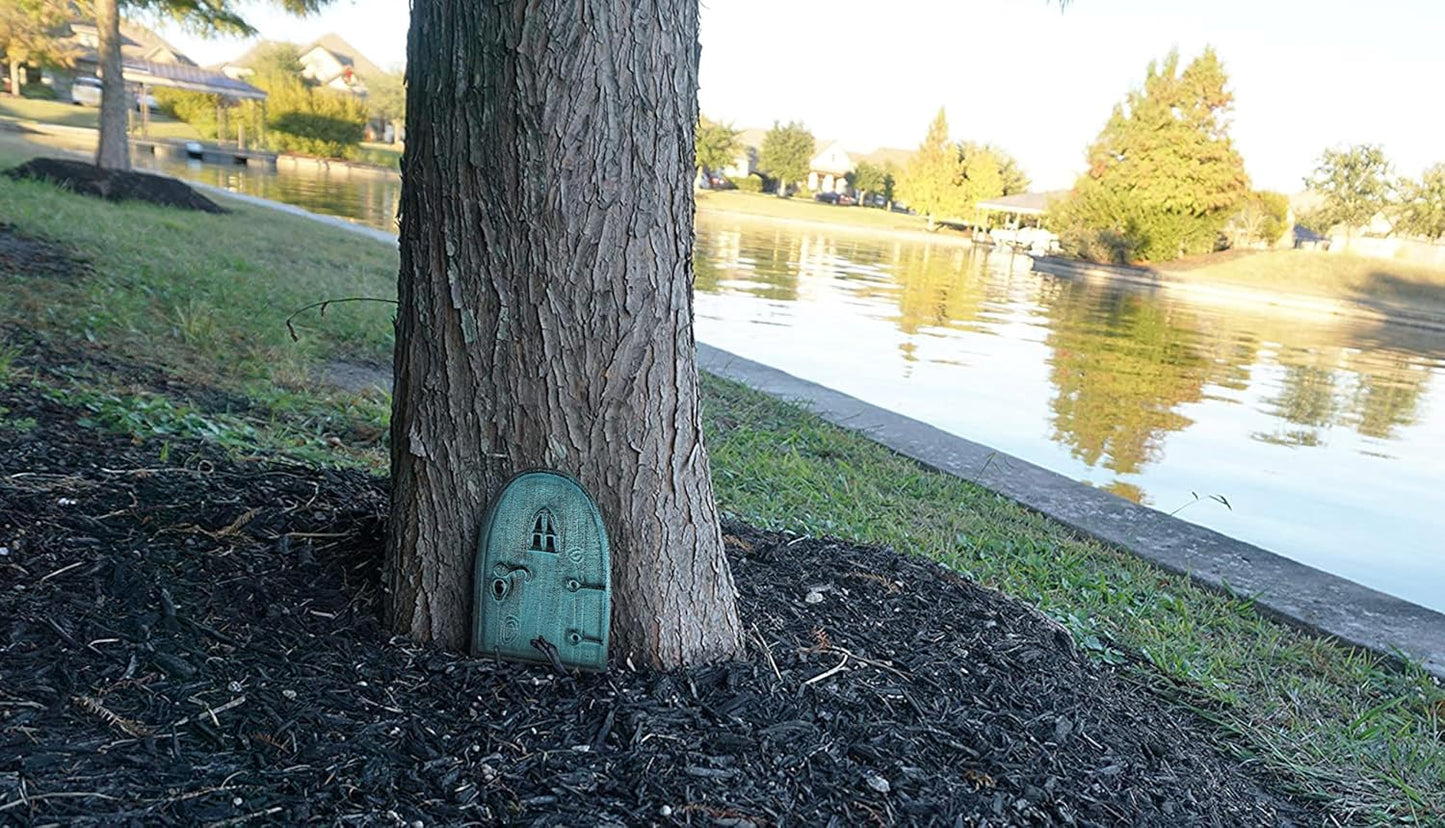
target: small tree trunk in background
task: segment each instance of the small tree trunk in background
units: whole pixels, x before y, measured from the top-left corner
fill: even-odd
[[[556,468],[576,476],[598,501],[612,544],[614,658],[665,667],[733,656],[741,646],[734,585],[723,551],[700,422],[692,308],[694,126],[697,121],[697,0],[550,0],[501,4],[454,0],[414,0],[409,40],[407,141],[404,159],[392,433],[392,502],[386,565],[388,623],[400,633],[456,649],[468,642],[473,563],[484,508],[513,473],[530,468]]]
[[[22,93],[19,72],[20,64],[17,59],[11,58],[8,63],[9,75],[11,83],[11,94],[16,97],[21,97]]]
[[[127,129],[129,107],[123,77],[119,10],[117,0],[95,0],[102,81],[102,95],[99,124],[99,141],[96,159],[97,165],[105,169],[126,170],[130,169]]]

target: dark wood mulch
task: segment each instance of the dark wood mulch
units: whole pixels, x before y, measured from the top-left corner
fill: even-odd
[[[1076,652],[1067,632],[1024,606],[929,563],[888,550],[725,526],[750,644],[742,662],[658,674],[618,665],[603,675],[558,676],[548,670],[469,659],[389,639],[378,624],[379,566],[387,501],[384,482],[360,473],[232,461],[206,444],[137,442],[77,425],[78,411],[14,388],[0,390],[8,419],[35,418],[34,429],[0,426],[0,822],[138,823],[553,824],[833,825],[904,824],[1256,825],[1319,824],[1320,813],[1271,791],[1258,775],[1209,747],[1207,727]]]
[[[105,170],[93,164],[71,159],[49,158],[34,158],[6,171],[5,175],[15,180],[32,179],[47,181],[77,193],[113,201],[137,200],[159,205],[213,213],[228,212],[213,201],[178,179],[142,172]]]

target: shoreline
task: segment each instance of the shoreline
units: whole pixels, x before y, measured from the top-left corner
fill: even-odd
[[[1398,325],[1445,333],[1445,315],[1410,310],[1396,306],[1374,307],[1356,301],[1297,293],[1273,293],[1227,282],[1207,283],[1178,278],[1169,271],[1105,265],[1060,257],[1033,257],[1035,271],[1061,277],[1095,279],[1159,290],[1194,301],[1221,307],[1262,306],[1290,316],[1317,319],[1339,319]]]
[[[932,233],[925,230],[915,230],[866,226],[801,218],[782,217],[712,206],[698,203],[695,210],[698,216],[707,215],[796,227],[831,231],[838,234],[849,234],[866,235],[931,244],[935,243],[961,247],[973,247],[975,242],[970,238],[942,230]]]

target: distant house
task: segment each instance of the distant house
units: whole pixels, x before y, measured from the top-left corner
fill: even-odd
[[[308,44],[296,47],[303,77],[321,87],[362,96],[367,94],[366,80],[386,73],[338,35],[332,33],[323,36]],[[241,56],[212,67],[231,77],[241,79],[254,73],[253,66],[266,49],[281,44],[277,41],[261,40]]]
[[[761,172],[759,162],[762,144],[767,130],[749,127],[738,132],[735,138],[737,153],[732,163],[721,170],[715,171],[730,179],[737,179]]]
[[[178,89],[217,95],[229,101],[266,99],[263,91],[217,72],[200,67],[192,59],[154,32],[143,26],[122,22],[120,26],[122,76],[137,102],[156,88]],[[75,63],[69,70],[46,69],[44,81],[53,87],[63,101],[69,98],[72,84],[77,77],[97,77],[100,73],[99,34],[94,22],[75,20],[68,24]],[[142,118],[143,135],[149,119]]]
[[[385,72],[339,36],[333,33],[324,35],[300,51],[300,60],[304,68],[302,74],[319,85],[341,91],[348,91],[361,95],[367,94],[366,78],[376,78]]]
[[[839,141],[829,141],[825,143],[820,142],[821,150],[814,155],[809,164],[808,189],[815,192],[832,192],[841,193],[848,189],[846,175],[856,167],[854,159]]]
[[[847,190],[847,174],[855,169],[859,163],[868,162],[883,168],[890,165],[900,169],[914,153],[910,150],[884,147],[867,152],[847,149],[841,141],[829,139],[815,140],[816,151],[810,162],[810,170],[807,182],[808,188],[813,191],[843,192]],[[733,180],[753,174],[767,176],[769,172],[760,165],[761,150],[768,130],[759,128],[749,128],[738,131],[736,138],[737,153],[732,163],[721,170],[713,171]]]
[[[45,79],[63,99],[68,97],[71,84],[75,77],[94,77],[99,75],[99,34],[95,23],[77,20],[68,23],[75,59],[73,67],[66,69],[46,69]],[[142,63],[155,65],[195,67],[196,63],[186,55],[152,31],[143,26],[122,22],[120,27],[122,60],[127,66]]]

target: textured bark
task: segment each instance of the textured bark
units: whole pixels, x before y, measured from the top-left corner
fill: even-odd
[[[128,108],[122,70],[120,23],[118,0],[95,0],[101,69],[102,91],[99,125],[99,141],[96,158],[97,165],[105,169],[128,170],[130,166],[128,149],[127,124]]]
[[[470,567],[485,506],[515,471],[540,467],[560,469],[576,476],[598,501],[613,547],[613,658],[662,666],[729,657],[741,646],[733,582],[723,553],[700,424],[692,313],[693,157],[698,53],[696,0],[542,0],[477,3],[467,0],[415,0],[409,40],[407,146],[404,160],[392,450],[393,496],[387,564],[389,622],[398,632],[454,648],[464,646],[471,603]]]

